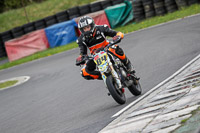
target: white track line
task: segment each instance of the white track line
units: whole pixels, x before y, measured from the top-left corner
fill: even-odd
[[[162,82],[160,83],[156,86],[140,97],[134,101],[124,108],[122,109],[114,115],[113,114],[112,119],[113,117],[117,117],[118,116],[124,112],[132,106],[139,102],[143,99],[149,95],[154,91],[163,85],[176,76],[184,70],[193,63],[200,58],[200,54],[197,56],[192,60],[176,72],[168,78]]]

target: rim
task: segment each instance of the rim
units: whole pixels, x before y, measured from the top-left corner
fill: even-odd
[[[113,84],[117,92],[120,96],[123,96],[124,93],[122,91],[118,86],[116,82],[113,80]]]

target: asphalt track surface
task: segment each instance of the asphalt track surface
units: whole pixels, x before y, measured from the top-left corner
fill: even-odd
[[[110,117],[139,97],[132,96],[126,89],[127,104],[119,106],[112,98],[108,96],[103,81],[96,80],[94,81],[85,81],[80,75],[80,68],[75,66],[75,60],[79,53],[79,49],[74,49],[69,51],[28,63],[5,70],[0,71],[0,80],[21,76],[28,76],[32,77],[29,81],[21,85],[6,90],[0,91],[0,133],[7,133],[81,133],[98,132],[114,119]],[[143,90],[143,94],[170,76],[187,63],[199,54],[200,48],[200,16],[194,16],[196,17],[187,18],[177,21],[126,35],[120,46],[123,48],[127,55],[133,63],[138,74],[141,78],[141,83]]]

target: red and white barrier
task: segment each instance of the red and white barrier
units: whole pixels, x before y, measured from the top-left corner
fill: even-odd
[[[48,40],[47,40],[44,29],[40,30],[37,31],[33,32],[32,32],[23,36],[19,38],[18,38],[5,42],[5,45],[7,53],[9,60],[9,61],[13,61],[27,56],[33,54],[37,52],[42,51],[48,48],[49,46]]]

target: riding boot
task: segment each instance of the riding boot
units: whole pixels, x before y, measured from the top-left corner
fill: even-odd
[[[123,60],[122,61],[123,63],[126,67],[129,73],[135,73],[135,71],[129,59],[127,57]]]

